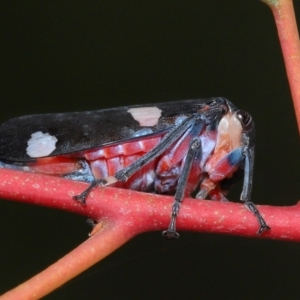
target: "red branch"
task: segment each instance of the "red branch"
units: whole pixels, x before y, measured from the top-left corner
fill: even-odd
[[[1,180],[0,189],[0,196],[12,200],[57,208],[80,214],[98,221],[99,225],[95,228],[93,236],[54,264],[39,274],[2,296],[1,299],[39,299],[79,274],[108,255],[136,235],[143,232],[166,229],[170,220],[170,210],[173,201],[172,197],[162,196],[112,188],[97,188],[90,194],[86,208],[74,201],[71,196],[79,193],[85,188],[86,184],[48,176],[2,169],[0,173]],[[212,232],[253,237],[300,241],[300,206],[285,207],[259,206],[261,212],[271,229],[260,236],[256,235],[258,224],[256,218],[242,204],[217,202],[191,199],[185,199],[178,217],[177,227],[179,231],[185,231]]]
[[[87,184],[39,174],[21,172],[5,169],[0,169],[0,197],[21,202],[47,206],[77,213],[98,221],[100,225],[96,227],[93,236],[57,262],[36,276],[2,296],[1,299],[39,299],[82,272],[112,252],[134,236],[143,232],[166,229],[170,220],[170,214],[173,197],[163,196],[113,188],[96,188],[90,195],[85,207],[73,200],[72,196],[78,194],[86,188]],[[260,211],[267,222],[272,229],[260,236],[256,235],[258,224],[256,218],[242,204],[229,202],[225,203],[202,200],[185,199],[178,217],[177,225],[178,231],[185,231],[212,232],[253,237],[300,241],[300,206],[285,207],[259,206]]]
[[[96,234],[46,269],[22,284],[1,296],[0,299],[21,300],[29,299],[28,300],[40,299],[90,267],[114,251],[134,236],[120,219],[117,223],[109,222],[105,224],[102,231]]]
[[[98,221],[113,222],[126,221],[132,236],[148,231],[161,230],[166,229],[169,223],[173,197],[152,194],[114,188],[97,188],[91,192],[85,207],[73,200],[72,196],[78,194],[87,187],[88,184],[44,175],[1,169],[0,197],[12,200],[52,207],[77,213]],[[246,236],[257,237],[258,224],[256,218],[240,203],[217,202],[204,200],[185,199],[178,217],[177,227],[179,231],[185,230],[203,232],[212,232]],[[299,222],[300,206],[297,205],[290,207],[258,206],[272,230],[266,233],[261,237],[296,241],[300,241],[300,226]]]
[[[297,118],[299,133],[300,131],[300,46],[299,35],[292,0],[261,0],[265,3],[271,8],[275,21],[278,33],[280,43],[282,51],[287,74],[288,79],[292,96],[296,117]]]
[[[64,257],[42,272],[16,288],[3,295],[0,299],[39,299],[85,270],[112,252],[134,236],[142,232],[166,229],[170,220],[170,213],[173,197],[163,196],[113,188],[97,188],[90,194],[86,207],[74,201],[71,196],[78,194],[87,187],[87,184],[45,175],[15,171],[6,169],[0,169],[0,197],[21,202],[47,206],[77,213],[98,221],[99,223],[92,237]],[[185,199],[179,214],[177,226],[179,231],[185,231],[212,232],[253,237],[300,241],[300,205],[285,207],[259,206],[260,211],[272,229],[260,236],[256,235],[258,224],[256,218],[242,204],[229,202],[225,203],[202,200]]]
[[[99,222],[94,231],[92,237],[54,264],[36,276],[0,297],[2,299],[39,299],[85,270],[112,252],[134,236],[140,233],[153,230],[165,230],[170,222],[170,214],[173,198],[169,197],[111,188],[96,188],[88,198],[88,205],[84,207],[72,199],[72,195],[77,195],[86,188],[86,184],[43,175],[0,169],[0,197],[12,200],[52,207],[78,213]],[[258,224],[256,218],[242,204],[213,202],[212,201],[185,199],[179,214],[177,224],[177,228],[180,232],[185,230],[203,232],[211,232],[254,237],[296,241],[300,241],[300,206],[284,207],[259,206],[260,211],[271,229],[260,236],[256,235]],[[262,0],[272,9],[278,31],[298,123],[300,131],[300,49],[299,39],[293,7],[292,0]]]

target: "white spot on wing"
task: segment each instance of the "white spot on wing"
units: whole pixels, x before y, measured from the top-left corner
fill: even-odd
[[[127,111],[128,112],[130,113],[135,120],[139,122],[140,126],[155,126],[158,122],[159,119],[161,115],[162,110],[157,107],[141,107],[137,108],[132,108]]]
[[[55,149],[56,147],[55,145],[58,140],[55,136],[52,136],[48,133],[44,133],[40,131],[33,133],[27,143],[28,147],[26,148],[26,152],[29,156],[34,158],[47,156],[52,153]]]

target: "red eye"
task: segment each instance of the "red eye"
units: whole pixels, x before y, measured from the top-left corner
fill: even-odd
[[[240,121],[242,125],[244,131],[248,131],[252,129],[253,127],[253,122],[252,118],[250,114],[242,110],[239,110],[235,112],[237,117]]]

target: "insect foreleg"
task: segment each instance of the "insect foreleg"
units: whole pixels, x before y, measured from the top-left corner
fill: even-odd
[[[260,227],[258,231],[257,230],[257,234],[259,234],[263,233],[263,232],[271,229],[267,224],[263,217],[261,215],[259,211],[256,207],[253,202],[249,201],[246,201],[245,204],[246,208],[248,208],[256,217],[259,223]]]
[[[254,146],[251,147],[245,146],[242,151],[245,158],[244,165],[244,177],[243,188],[240,199],[242,201],[244,201],[245,206],[255,215],[259,223],[260,227],[257,233],[257,234],[261,234],[265,231],[270,230],[270,228],[267,224],[264,219],[261,215],[259,211],[256,207],[253,202],[250,201],[251,197],[252,183],[253,176],[254,156]]]

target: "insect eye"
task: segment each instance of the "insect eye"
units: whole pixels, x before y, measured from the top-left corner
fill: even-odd
[[[253,125],[253,123],[252,118],[250,114],[242,110],[238,110],[237,112],[236,110],[236,117],[238,118],[242,125],[244,131],[248,131],[252,129]]]

